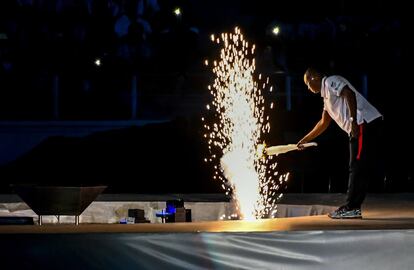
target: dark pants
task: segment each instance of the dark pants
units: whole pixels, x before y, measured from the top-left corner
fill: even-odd
[[[368,124],[364,124],[360,127],[359,138],[349,138],[349,169],[348,188],[346,204],[350,209],[360,208],[366,196],[369,179],[381,177],[378,173],[374,176],[373,172],[378,172],[382,167],[381,155],[378,150],[378,144],[382,139],[382,128],[383,124],[382,118],[379,118]]]
[[[364,146],[364,141],[360,142],[361,138],[355,138],[349,137],[349,168],[348,189],[346,203],[347,206],[352,209],[357,208],[361,208],[361,205],[365,198],[367,186],[367,179],[364,166],[365,160],[364,161],[365,155],[360,151],[365,151],[365,149],[359,149]],[[365,138],[362,134],[362,140]],[[360,137],[362,133],[363,134],[360,130]],[[364,130],[364,127],[361,129]]]
[[[365,198],[368,184],[368,179],[372,176],[369,171],[379,170],[380,164],[378,161],[378,155],[377,151],[372,151],[378,148],[377,142],[380,140],[382,133],[382,120],[378,119],[368,124],[364,124],[360,127],[359,138],[349,138],[349,172],[348,187],[346,204],[350,209],[360,208]]]

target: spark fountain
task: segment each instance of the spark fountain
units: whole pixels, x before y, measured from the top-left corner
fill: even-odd
[[[270,132],[269,117],[266,113],[266,106],[263,92],[274,90],[269,86],[269,78],[264,79],[260,73],[257,77],[255,71],[256,67],[254,57],[255,45],[249,46],[248,42],[241,33],[240,29],[236,27],[233,33],[223,33],[218,37],[212,35],[211,40],[216,44],[222,46],[220,53],[220,59],[212,61],[212,70],[215,76],[214,84],[207,86],[214,100],[206,106],[209,113],[209,118],[202,118],[206,132],[203,136],[207,139],[210,156],[204,160],[213,164],[215,170],[213,178],[222,182],[222,186],[227,195],[231,192],[236,211],[228,218],[249,219],[256,219],[276,216],[276,203],[283,195],[277,193],[280,187],[288,178],[288,174],[279,176],[276,170],[277,164],[271,157],[263,157],[257,154],[257,149],[264,144],[263,137]],[[268,108],[272,110],[275,104],[271,103]],[[210,65],[207,59],[204,64]]]

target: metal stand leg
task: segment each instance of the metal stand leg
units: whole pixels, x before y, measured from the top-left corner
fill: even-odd
[[[42,215],[38,215],[38,224],[41,225],[42,225]]]
[[[75,217],[75,225],[79,225],[79,217],[77,214]]]

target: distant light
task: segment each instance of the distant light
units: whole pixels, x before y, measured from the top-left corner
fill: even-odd
[[[181,16],[182,12],[181,14],[181,9],[179,8],[175,8],[174,13],[176,16]]]
[[[99,58],[94,61],[96,62],[94,62],[96,66],[100,66],[101,64],[101,60]]]
[[[279,26],[275,26],[272,30],[272,32],[274,35],[278,35],[280,32],[280,27]]]

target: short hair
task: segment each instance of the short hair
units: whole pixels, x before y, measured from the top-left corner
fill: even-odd
[[[310,67],[306,70],[305,74],[307,74],[311,76],[322,76],[322,72],[321,72],[318,70],[312,67]]]
[[[318,69],[311,67],[307,68],[307,69],[304,74],[304,81],[310,80],[309,79],[309,78],[314,77],[318,77],[322,78],[324,76],[322,72],[321,73]]]

